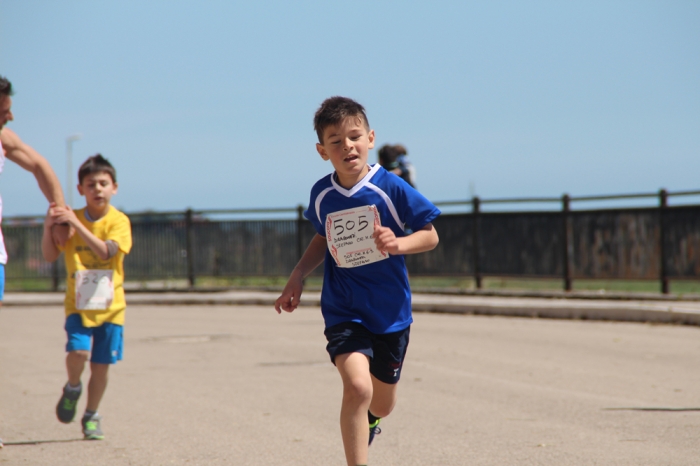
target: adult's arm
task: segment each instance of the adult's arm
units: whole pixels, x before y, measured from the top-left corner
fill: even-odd
[[[33,174],[42,192],[50,204],[54,204],[61,207],[65,206],[64,198],[60,183],[54,171],[46,159],[30,146],[23,142],[15,132],[7,128],[0,129],[0,141],[7,158]],[[74,230],[66,225],[55,225],[52,229],[53,239],[59,244],[64,245],[69,238],[74,234]]]
[[[16,163],[20,166],[34,175],[41,190],[49,203],[54,203],[59,206],[65,206],[64,198],[60,183],[55,173],[46,159],[30,146],[23,142],[16,133],[7,128],[3,128],[0,132],[0,141],[8,159]]]

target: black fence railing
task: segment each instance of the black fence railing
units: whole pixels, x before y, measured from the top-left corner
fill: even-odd
[[[436,203],[442,208],[462,208],[462,212],[443,214],[434,222],[441,242],[433,252],[405,257],[412,276],[472,276],[479,289],[486,276],[561,278],[564,290],[570,290],[575,279],[659,280],[661,292],[668,293],[670,279],[700,279],[700,205],[669,206],[668,198],[678,196],[700,196],[700,191],[661,192],[652,194],[547,198],[479,199]],[[129,214],[132,224],[133,248],[125,261],[127,279],[136,281],[186,279],[192,287],[200,277],[288,276],[316,231],[303,217],[303,206],[295,208],[214,210],[138,213]],[[3,230],[10,259],[6,267],[7,281],[50,280],[55,290],[66,277],[62,258],[54,264],[44,262],[41,255],[41,217],[15,217],[5,219]],[[576,202],[640,199],[658,198],[657,206],[577,210],[570,208]],[[560,209],[505,212],[483,211],[483,204],[559,203]]]

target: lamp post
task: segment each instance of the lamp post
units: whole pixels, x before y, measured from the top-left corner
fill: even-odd
[[[72,146],[74,142],[82,138],[82,134],[75,134],[66,138],[66,155],[67,177],[66,190],[67,200],[66,205],[72,208],[73,181],[72,164]]]

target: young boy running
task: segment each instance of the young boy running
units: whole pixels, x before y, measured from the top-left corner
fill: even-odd
[[[87,390],[87,406],[81,422],[85,439],[104,439],[97,409],[107,386],[109,365],[122,359],[124,314],[126,306],[123,285],[124,278],[123,261],[132,246],[131,227],[128,217],[110,205],[111,197],[117,193],[116,172],[108,160],[98,154],[87,159],[81,166],[78,173],[79,182],[78,190],[86,199],[87,206],[74,212],[68,207],[51,206],[46,217],[42,242],[42,251],[45,259],[53,263],[64,250],[67,274],[65,303],[67,342],[66,364],[68,379],[56,409],[57,418],[64,423],[71,423],[76,413],[76,405],[82,391],[81,376],[90,355],[91,374]],[[51,231],[53,226],[66,223],[75,228],[76,233],[62,248],[53,241]]]
[[[403,180],[389,173],[378,164],[368,165],[368,151],[374,147],[375,135],[369,125],[363,106],[349,98],[331,97],[323,102],[315,115],[314,124],[319,142],[315,147],[323,160],[330,160],[335,172],[319,180],[312,189],[309,206],[304,215],[315,227],[317,234],[296,266],[275,306],[277,313],[294,311],[300,302],[304,279],[325,259],[325,268],[321,303],[329,354],[341,377],[343,384],[340,424],[347,465],[354,466],[367,464],[369,445],[378,432],[379,419],[390,414],[396,402],[398,382],[409,339],[411,317],[411,294],[403,255],[432,250],[438,244],[438,235],[431,222],[441,213],[436,207]],[[414,232],[409,235],[403,233],[406,226]]]

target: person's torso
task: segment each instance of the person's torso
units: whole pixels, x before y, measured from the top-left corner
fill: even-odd
[[[3,236],[1,228],[0,230],[0,264],[6,264],[8,259]],[[2,173],[4,168],[5,160],[5,152],[2,146],[2,142],[0,140],[0,176]],[[0,225],[2,222],[2,213],[3,209],[2,198],[0,195]]]
[[[123,314],[126,304],[123,286],[124,280],[123,262],[125,255],[131,248],[130,223],[127,216],[111,206],[109,212],[103,217],[95,221],[90,221],[86,216],[86,208],[75,210],[76,217],[92,234],[103,241],[114,240],[119,246],[117,253],[108,259],[101,259],[80,235],[74,234],[67,242],[64,250],[67,276],[65,303],[66,314],[80,313],[85,326],[96,326],[105,321],[123,325]],[[105,280],[112,292],[103,307],[94,297],[91,301],[87,301],[89,293],[95,293],[95,284]],[[106,292],[100,289],[96,291],[100,296]]]
[[[354,267],[340,267],[332,252],[333,244],[330,238],[334,228],[352,226],[354,230],[337,230],[342,234],[352,235],[363,223],[354,218],[349,223],[344,221],[338,226],[333,221],[338,212],[375,208],[382,226],[391,228],[397,237],[405,236],[404,225],[409,219],[414,222],[414,226],[422,227],[421,220],[412,215],[407,215],[407,208],[416,195],[421,196],[399,178],[389,173],[377,164],[373,166],[368,174],[357,184],[350,189],[346,189],[339,185],[332,174],[319,181],[313,188],[309,207],[305,215],[314,225],[319,234],[326,237],[331,244],[326,253],[322,299],[322,309],[327,327],[346,321],[359,322],[374,333],[388,333],[404,329],[412,323],[410,300],[410,288],[403,255],[390,255],[385,259]],[[432,220],[427,211],[423,213],[428,222]],[[366,228],[373,230],[372,221]]]

